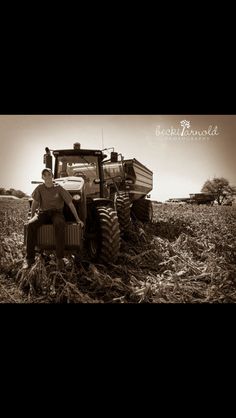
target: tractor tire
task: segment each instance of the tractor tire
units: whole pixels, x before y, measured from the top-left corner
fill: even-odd
[[[153,210],[152,203],[150,200],[144,199],[140,199],[135,201],[134,202],[131,210],[131,214],[134,219],[137,219],[143,222],[151,222],[153,218]]]
[[[101,206],[96,208],[96,236],[88,240],[88,248],[89,256],[93,261],[109,263],[110,262],[115,262],[118,256],[120,247],[120,231],[118,219],[116,212],[110,207]]]
[[[131,218],[130,201],[129,196],[128,196],[124,193],[120,193],[117,195],[116,202],[116,207],[120,228],[120,233],[124,233],[130,228],[131,224]]]

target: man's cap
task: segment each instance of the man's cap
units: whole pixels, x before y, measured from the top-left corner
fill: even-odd
[[[49,168],[45,168],[43,169],[41,174],[43,175],[45,171],[46,172],[47,171],[52,174],[52,170]]]

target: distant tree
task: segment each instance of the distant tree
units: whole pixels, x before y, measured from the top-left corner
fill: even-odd
[[[14,192],[14,196],[19,197],[17,198],[21,198],[26,196],[25,193],[20,190],[15,190]]]
[[[1,187],[0,188],[0,195],[5,195],[6,193],[6,189]]]
[[[15,189],[11,188],[7,190],[6,191],[6,195],[14,195]]]
[[[16,190],[12,188],[8,189],[9,190],[2,189],[5,190],[5,193],[3,194],[8,195],[15,196],[19,198],[21,198],[25,196],[26,196],[26,194],[20,190]],[[1,188],[0,190],[1,192]]]
[[[213,178],[213,180],[207,180],[204,184],[201,190],[201,192],[211,193],[214,194],[215,198],[218,203],[218,205],[222,205],[223,201],[231,197],[236,194],[236,187],[230,185],[228,180],[222,177],[220,178]]]

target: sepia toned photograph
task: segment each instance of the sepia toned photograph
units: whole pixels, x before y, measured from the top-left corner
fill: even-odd
[[[0,304],[101,304],[221,304],[236,303],[236,115],[184,115],[0,115],[0,291]]]

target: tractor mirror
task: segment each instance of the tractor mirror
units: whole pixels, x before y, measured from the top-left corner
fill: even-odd
[[[44,158],[43,161],[47,169],[48,168],[52,169],[52,156],[48,154],[44,154]]]
[[[111,156],[111,162],[113,163],[118,162],[118,153],[116,152],[111,152],[110,158]]]

